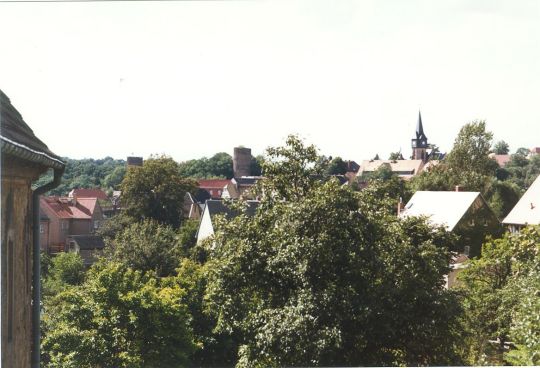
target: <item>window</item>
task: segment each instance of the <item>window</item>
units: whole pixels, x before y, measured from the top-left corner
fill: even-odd
[[[99,227],[99,221],[95,220],[97,221],[94,221],[94,229],[98,229]]]
[[[40,233],[44,233],[44,225],[42,224],[40,224]]]

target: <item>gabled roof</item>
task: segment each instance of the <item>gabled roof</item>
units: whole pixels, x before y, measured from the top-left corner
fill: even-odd
[[[229,179],[202,179],[197,181],[198,183],[199,188],[208,189],[222,189],[231,182],[230,181]]]
[[[87,198],[78,200],[76,205],[73,205],[72,201],[68,198],[52,197],[42,197],[40,200],[40,206],[46,206],[53,214],[62,219],[91,219],[97,203],[97,198]]]
[[[444,191],[417,191],[406,205],[404,209],[400,214],[401,217],[418,216],[427,216],[432,224],[445,226],[450,231],[452,231],[471,206],[480,195],[480,192],[466,192]]]
[[[418,174],[422,169],[424,164],[422,160],[364,160],[361,165],[360,172],[359,170],[358,175],[361,175],[365,172],[372,172],[377,170],[381,166],[386,163],[390,165],[391,170],[398,175],[405,178],[409,178],[413,176]]]
[[[82,198],[96,198],[104,200],[108,200],[107,194],[102,190],[97,188],[93,189],[85,189],[82,188],[78,189],[73,189],[67,196],[71,198],[75,197],[79,199]]]
[[[64,167],[65,165],[58,156],[51,152],[45,144],[39,139],[35,135],[32,130],[24,121],[21,115],[11,103],[10,99],[0,89],[0,140],[2,153],[9,154],[23,159],[50,167],[59,169]]]
[[[227,206],[225,202],[221,200],[208,200],[205,207],[204,211],[207,211],[212,219],[216,215],[223,215],[229,220],[241,214],[238,211],[234,210]],[[246,214],[250,217],[254,215],[259,204],[259,201],[247,201],[248,206],[246,210]]]
[[[527,225],[527,224],[534,225],[540,224],[540,176],[538,176],[514,207],[503,221],[504,224]]]

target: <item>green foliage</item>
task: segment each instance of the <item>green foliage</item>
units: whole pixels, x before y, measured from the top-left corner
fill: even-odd
[[[499,219],[504,219],[508,214],[512,210],[519,200],[521,193],[518,185],[509,181],[501,181],[493,179],[486,192],[486,197],[489,198],[488,202],[491,209],[492,209]]]
[[[362,181],[367,181],[368,187],[362,190],[377,199],[373,205],[379,205],[389,214],[396,214],[397,203],[401,200],[406,203],[411,196],[410,191],[405,181],[399,178],[399,177],[396,173],[392,172],[390,165],[386,162],[376,170],[370,173],[367,173],[357,180]]]
[[[144,162],[143,167],[134,167],[129,169],[121,185],[122,195],[122,205],[126,215],[138,221],[145,219],[153,219],[161,223],[170,225],[176,228],[182,223],[183,215],[183,206],[185,193],[194,189],[195,185],[193,181],[184,178],[180,173],[179,165],[171,158],[162,156],[160,157],[152,157]]]
[[[485,121],[474,121],[464,125],[461,129],[454,143],[452,150],[447,156],[445,160],[449,168],[453,170],[456,175],[461,171],[465,171],[474,172],[480,175],[488,176],[492,176],[497,166],[496,162],[492,159],[488,157],[490,151],[493,134],[485,130]]]
[[[510,150],[509,148],[509,144],[506,142],[502,140],[494,144],[493,148],[493,152],[496,154],[500,155],[504,155],[508,154]]]
[[[130,268],[144,272],[149,271],[153,271],[159,276],[168,276],[174,274],[175,269],[178,267],[181,256],[185,254],[179,239],[178,235],[172,227],[160,224],[153,220],[149,219],[141,222],[135,222],[117,234],[113,241],[108,241],[105,251],[106,258],[123,264]]]
[[[43,294],[46,296],[55,294],[65,289],[70,286],[79,285],[84,281],[85,273],[83,260],[78,253],[70,252],[65,252],[57,255],[51,260],[48,271],[43,283]]]
[[[105,177],[103,181],[103,185],[107,188],[118,189],[125,176],[126,172],[126,168],[124,165],[120,166],[115,167],[113,171]]]
[[[181,247],[181,254],[185,256],[192,256],[193,250],[196,244],[197,238],[197,233],[199,225],[199,220],[189,219],[184,222],[181,227],[178,231],[178,240]]]
[[[318,159],[314,146],[305,146],[297,137],[288,137],[287,146],[269,149],[270,160],[264,164],[266,180],[262,183],[264,196],[254,217],[239,216],[229,221],[217,221],[215,236],[206,243],[210,252],[208,290],[209,307],[217,316],[217,333],[228,333],[237,339],[240,366],[329,365],[424,365],[461,364],[458,352],[460,308],[454,293],[443,289],[443,276],[447,273],[450,256],[448,249],[453,237],[442,229],[433,229],[422,219],[398,220],[395,215],[380,210],[379,200],[368,191],[356,193],[334,181],[323,183],[311,179]]]
[[[100,188],[104,190],[111,188],[115,188],[122,180],[126,164],[124,160],[116,160],[110,157],[106,157],[103,159],[83,159],[79,160],[63,157],[62,159],[66,164],[66,168],[60,185],[56,188],[47,193],[50,195],[67,195],[73,188]],[[34,187],[38,187],[50,182],[53,178],[52,170],[34,183]]]
[[[347,163],[340,157],[334,157],[328,164],[328,166],[325,171],[325,175],[344,175],[347,171],[347,167],[348,169]]]
[[[402,160],[404,159],[401,153],[401,151],[396,151],[398,152],[394,152],[390,153],[388,160]]]
[[[181,175],[186,177],[190,177],[198,179],[209,178],[225,178],[229,179],[233,177],[233,161],[231,156],[227,153],[221,152],[222,153],[217,153],[209,159],[205,157],[199,159],[195,159],[180,163],[179,168]]]
[[[183,302],[186,292],[176,284],[165,279],[160,280],[150,273],[145,274],[115,263],[97,265],[92,268],[85,283],[78,287],[72,287],[45,301],[43,323],[42,362],[49,367],[183,367],[187,365],[189,356],[196,348],[189,325],[189,317],[188,308]]]
[[[469,266],[458,277],[464,296],[463,303],[466,331],[466,343],[469,347],[469,363],[475,365],[483,363],[494,364],[538,364],[540,358],[537,354],[540,346],[540,325],[538,319],[540,304],[538,300],[540,285],[538,274],[540,267],[540,227],[526,227],[519,233],[507,233],[502,238],[486,242],[483,247],[481,258],[470,261]],[[518,348],[506,354],[504,344],[509,341],[517,343]],[[489,343],[488,340],[499,340],[498,344]]]
[[[264,156],[260,155],[259,155],[255,157],[252,157],[251,163],[250,170],[252,176],[261,176],[262,174],[262,163],[264,160]]]
[[[268,198],[272,197],[281,200],[287,200],[294,201],[300,199],[314,186],[318,183],[323,171],[323,166],[315,164],[319,158],[317,149],[314,145],[306,146],[297,136],[291,135],[287,138],[285,147],[272,147],[268,148],[266,158],[262,165],[263,171],[265,175],[265,180],[258,182],[264,184],[264,192]]]
[[[237,347],[232,337],[225,333],[221,333],[214,331],[216,324],[216,319],[214,313],[209,309],[205,300],[208,269],[213,266],[210,264],[203,265],[188,259],[184,259],[179,267],[177,277],[171,279],[187,292],[183,299],[189,310],[192,317],[191,322],[191,327],[196,340],[200,348],[191,356],[191,366],[233,366],[236,360],[236,353]]]
[[[540,274],[539,269],[535,267],[527,274],[515,280],[512,285],[516,300],[519,300],[513,314],[512,323],[510,331],[510,338],[517,343],[517,349],[506,354],[505,358],[513,364],[520,365],[540,365],[540,295]]]
[[[524,192],[540,174],[540,155],[534,155],[528,159],[528,150],[523,148],[511,156],[510,161],[506,164],[505,168],[508,172],[510,177],[507,180],[515,184]]]

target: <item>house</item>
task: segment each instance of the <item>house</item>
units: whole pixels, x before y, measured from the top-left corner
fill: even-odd
[[[364,160],[361,165],[357,175],[361,178],[367,179],[371,175],[384,164],[388,164],[392,172],[396,174],[401,178],[405,180],[408,180],[422,171],[425,164],[423,160],[416,159],[414,160]]]
[[[506,166],[506,165],[511,159],[511,155],[507,154],[496,154],[492,153],[488,156],[493,159],[497,162],[498,166],[502,168]]]
[[[214,234],[214,225],[216,216],[221,215],[230,220],[231,219],[239,215],[239,212],[230,208],[226,202],[218,200],[208,200],[205,205],[197,233],[197,242],[199,242]],[[247,205],[246,214],[251,217],[255,215],[259,202],[257,201],[247,201]]]
[[[72,235],[91,235],[99,228],[104,218],[99,202],[98,198],[42,197],[40,203],[41,212],[49,218],[48,243],[48,253],[55,253],[65,251],[68,243],[68,237]]]
[[[109,198],[106,193],[102,190],[98,188],[90,189],[85,189],[81,188],[79,189],[74,189],[69,192],[68,198],[73,199],[78,199],[97,198],[104,218],[109,218],[113,216],[118,208],[115,205],[114,198]]]
[[[85,266],[89,266],[93,264],[97,259],[97,258],[102,252],[105,246],[103,239],[99,236],[93,235],[71,235],[67,237],[68,251],[78,253],[81,257]]]
[[[204,199],[203,201],[199,201],[196,196],[192,195],[191,193],[187,192],[184,197],[184,208],[183,210],[186,218],[191,219],[200,219],[202,215],[202,212],[204,208],[204,203],[208,198]]]
[[[0,276],[1,288],[1,366],[15,368],[22,367],[39,366],[40,356],[40,249],[40,225],[48,223],[45,218],[41,219],[39,211],[39,196],[44,193],[58,186],[66,165],[58,156],[51,152],[45,143],[38,139],[6,95],[0,90],[0,133],[1,155],[1,250],[0,257],[2,266]],[[54,172],[53,181],[32,190],[32,183],[51,168]]]
[[[540,154],[540,147],[534,147],[530,149],[529,157],[531,157],[535,155]]]
[[[420,216],[427,217],[432,224],[445,227],[447,231],[453,232],[459,236],[459,242],[453,250],[460,253],[473,257],[480,255],[482,243],[487,235],[497,235],[503,232],[499,220],[479,192],[469,192],[459,191],[459,186],[456,191],[417,191],[403,208],[398,210],[399,217]]]
[[[231,179],[229,183],[226,187],[222,195],[222,198],[230,198],[234,199],[243,198],[247,198],[251,199],[255,196],[249,191],[254,187],[257,182],[264,177],[258,176],[244,176],[242,177],[235,177]]]
[[[225,188],[229,184],[231,180],[227,179],[202,179],[197,181],[199,189],[206,191],[212,199],[221,199]]]
[[[529,225],[540,225],[540,176],[538,176],[507,216],[503,221],[503,224],[509,227],[510,231],[514,232],[518,231],[523,227]]]
[[[81,188],[77,189],[74,189],[69,192],[68,197],[69,198],[97,198],[101,200],[109,200],[109,199],[106,193],[102,190],[98,188],[90,189],[86,189]]]
[[[40,211],[40,223],[39,227],[40,241],[40,247],[41,251],[47,252],[49,248],[49,241],[50,237],[49,235],[50,221],[49,217]]]

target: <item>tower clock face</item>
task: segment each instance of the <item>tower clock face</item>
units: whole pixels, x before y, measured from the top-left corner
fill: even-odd
[[[425,145],[427,143],[424,141],[422,141],[422,144]]]

